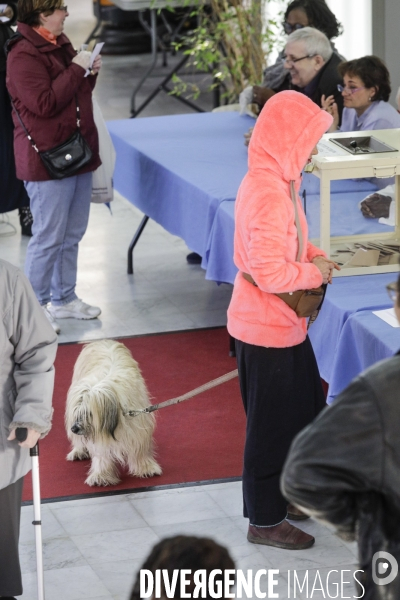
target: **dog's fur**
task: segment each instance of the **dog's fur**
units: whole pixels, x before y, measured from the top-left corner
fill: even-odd
[[[144,414],[134,417],[124,416],[128,411],[142,409],[150,405],[146,386],[137,363],[126,346],[113,340],[102,340],[85,345],[76,362],[71,386],[68,392],[65,419],[67,435],[74,449],[67,455],[67,460],[75,460],[92,459],[90,470],[85,483],[91,486],[97,485],[101,486],[114,485],[120,482],[117,465],[127,465],[131,475],[142,477],[162,474],[162,470],[154,458],[153,441],[153,433],[155,426],[155,414]],[[73,433],[72,428],[80,434]]]

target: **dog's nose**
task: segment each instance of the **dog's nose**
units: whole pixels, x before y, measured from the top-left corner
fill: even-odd
[[[80,426],[76,423],[72,425],[71,429],[72,433],[77,434],[81,434],[81,430]]]

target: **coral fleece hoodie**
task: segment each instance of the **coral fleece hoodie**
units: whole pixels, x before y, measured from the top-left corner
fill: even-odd
[[[317,256],[326,254],[308,242],[308,229],[305,215],[298,194],[302,171],[313,149],[332,122],[331,116],[302,94],[294,91],[284,91],[273,96],[264,107],[256,123],[249,146],[249,169],[240,186],[236,200],[235,217],[234,261],[239,270],[235,280],[232,298],[228,311],[228,331],[236,339],[258,346],[282,348],[300,344],[306,339],[307,325],[305,318],[299,318],[289,306],[274,294],[318,287],[322,282],[321,272],[311,261]],[[290,191],[290,181],[295,181],[296,199],[303,238],[303,250],[299,261],[296,260],[298,249],[298,237],[295,221],[295,213]],[[251,274],[258,287],[244,280],[242,272]]]

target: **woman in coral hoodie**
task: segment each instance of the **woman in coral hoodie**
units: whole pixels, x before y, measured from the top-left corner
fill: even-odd
[[[300,317],[276,294],[314,288],[331,281],[332,271],[337,266],[326,258],[325,253],[307,241],[307,223],[298,194],[302,169],[316,152],[316,144],[332,122],[332,117],[305,96],[295,91],[284,91],[271,98],[263,109],[254,129],[249,148],[249,169],[240,186],[236,202],[234,260],[239,270],[235,281],[232,299],[228,311],[228,331],[235,339],[242,397],[247,418],[243,481],[244,516],[249,519],[248,541],[290,549],[309,548],[315,539],[289,523],[286,518],[307,518],[287,504],[279,489],[280,474],[292,440],[299,431],[312,421],[326,403],[313,351],[307,333],[307,320]],[[297,205],[298,220],[303,239],[301,257],[297,260],[299,243],[293,198]],[[244,273],[252,276],[255,286],[244,277]]]

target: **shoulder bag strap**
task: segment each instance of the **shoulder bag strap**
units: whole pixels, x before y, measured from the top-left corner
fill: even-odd
[[[39,149],[37,148],[36,144],[26,128],[22,120],[18,111],[17,110],[13,100],[10,94],[9,94],[11,105],[17,116],[18,120],[27,136],[27,137],[31,144],[34,150],[38,153],[39,153]],[[77,96],[75,96],[76,106],[76,116],[77,128],[80,128],[80,109],[78,103]]]
[[[291,197],[294,205],[295,217],[295,222],[297,230],[298,236],[298,243],[299,241],[297,256],[296,260],[300,263],[300,260],[303,248],[303,234],[301,229],[298,211],[296,196],[294,185],[294,181],[292,179],[290,182],[291,193]]]

